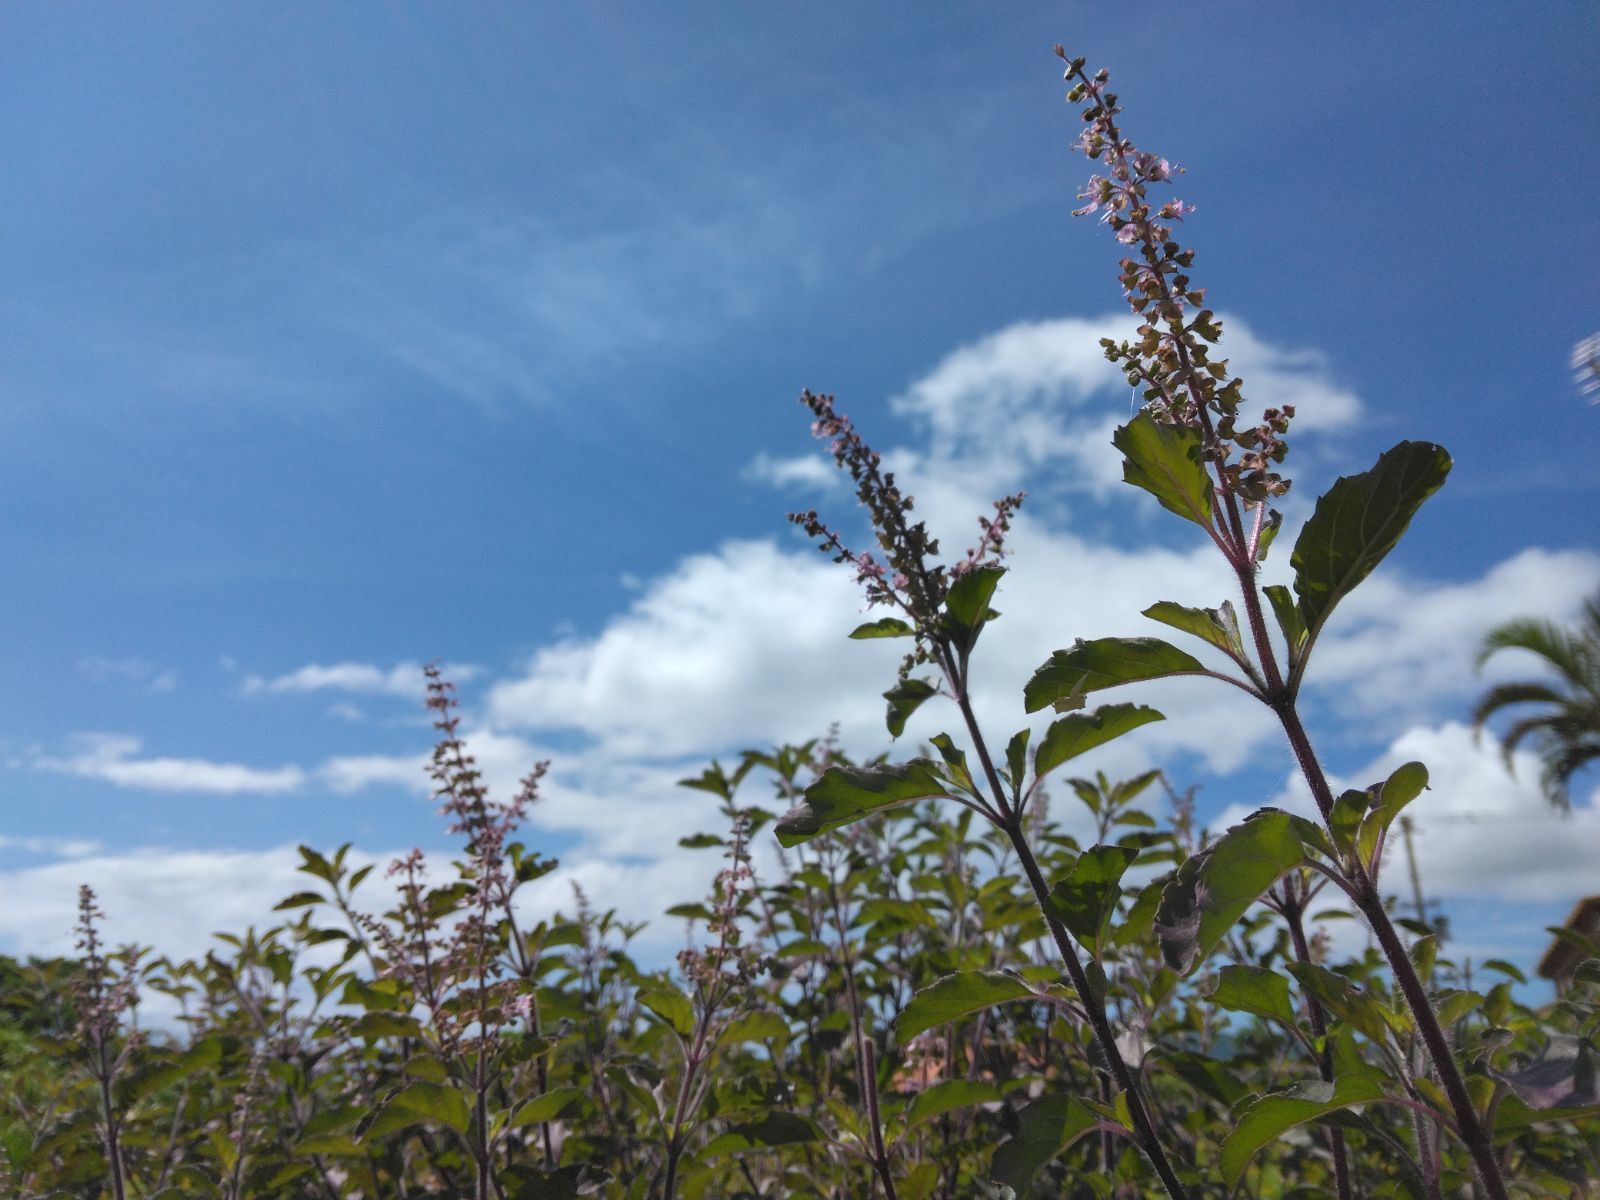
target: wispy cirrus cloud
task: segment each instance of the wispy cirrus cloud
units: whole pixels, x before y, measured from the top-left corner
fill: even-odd
[[[200,792],[220,794],[269,794],[293,791],[304,784],[306,771],[295,765],[265,768],[194,758],[143,755],[144,739],[133,735],[102,733],[83,733],[72,738],[74,752],[63,757],[35,756],[29,764],[38,769],[103,781],[122,788],[175,792]]]
[[[274,677],[253,674],[246,676],[241,686],[246,695],[271,694],[309,694],[330,691],[354,694],[400,696],[418,699],[424,695],[426,682],[423,664],[407,661],[387,668],[367,663],[345,661],[326,665],[311,663]],[[482,668],[469,664],[449,664],[440,667],[445,676],[455,682],[464,682],[481,674]]]

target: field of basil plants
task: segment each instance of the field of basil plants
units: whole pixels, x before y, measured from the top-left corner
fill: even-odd
[[[367,907],[371,866],[304,846],[304,890],[282,900],[280,924],[227,937],[198,961],[103,945],[95,893],[84,887],[76,958],[8,965],[0,982],[0,1193],[18,1197],[554,1200],[744,1198],[1397,1198],[1433,1200],[1595,1196],[1600,1178],[1600,961],[1590,956],[1558,1000],[1535,1009],[1519,1000],[1515,965],[1453,962],[1434,927],[1396,914],[1398,821],[1409,804],[1426,804],[1427,765],[1410,762],[1367,787],[1334,793],[1297,702],[1325,625],[1398,541],[1452,467],[1442,446],[1407,440],[1331,485],[1291,546],[1275,546],[1293,408],[1250,409],[1219,348],[1224,335],[1175,231],[1189,207],[1161,192],[1175,168],[1129,141],[1107,76],[1060,52],[1092,174],[1080,199],[1121,250],[1120,285],[1141,323],[1133,339],[1103,345],[1137,395],[1137,413],[1115,432],[1126,481],[1213,545],[1238,582],[1235,596],[1198,609],[1151,596],[1145,614],[1167,637],[1083,638],[1041,654],[1017,712],[1054,717],[1039,736],[983,726],[968,691],[1005,585],[1005,537],[1022,495],[1000,498],[964,557],[945,556],[878,455],[827,394],[801,398],[872,522],[876,544],[854,548],[816,511],[791,518],[858,580],[872,611],[853,637],[902,639],[907,656],[885,695],[891,735],[922,705],[949,718],[919,757],[850,762],[828,739],[748,752],[682,782],[705,795],[705,897],[661,915],[694,923],[693,945],[667,970],[641,965],[631,947],[640,929],[580,894],[564,917],[529,922],[517,893],[556,865],[518,835],[543,771],[534,765],[517,796],[490,796],[459,729],[451,683],[432,671],[427,699],[438,733],[431,776],[460,853],[448,864],[413,855],[385,866],[399,899],[384,912]],[[1118,780],[1093,770],[1092,750],[1164,717],[1138,700],[1140,682],[1184,674],[1243,691],[1269,709],[1317,807],[1317,820],[1266,807],[1228,830],[1198,827],[1190,793],[1158,771]],[[1336,955],[1324,927],[1340,920],[1371,932],[1360,954]],[[180,1013],[172,1030],[141,1027],[139,1001],[160,994]],[[1269,548],[1290,557],[1292,588],[1258,581]],[[1092,844],[1064,834],[1061,815],[1082,805],[1093,819]],[[759,840],[781,845],[776,871],[753,865]]]

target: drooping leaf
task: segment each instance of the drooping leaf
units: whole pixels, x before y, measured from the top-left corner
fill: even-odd
[[[1302,529],[1291,556],[1295,591],[1310,643],[1314,642],[1332,609],[1369,574],[1395,546],[1422,503],[1442,485],[1452,465],[1445,449],[1428,442],[1403,441],[1382,455],[1371,470],[1341,478],[1318,501],[1312,517]]]
[[[1263,522],[1257,544],[1256,559],[1258,563],[1266,561],[1270,547],[1280,530],[1283,522],[1282,514],[1277,510],[1269,509]]]
[[[1153,923],[1167,964],[1184,975],[1203,962],[1230,928],[1282,875],[1305,861],[1307,854],[1303,828],[1311,823],[1280,810],[1264,808],[1228,831],[1211,847],[1185,861],[1165,888]]]
[[[1145,411],[1113,433],[1113,444],[1124,456],[1124,480],[1149,492],[1167,509],[1206,528],[1212,525],[1213,485],[1202,458],[1203,435],[1199,429],[1158,422]]]
[[[1243,647],[1236,614],[1230,601],[1225,601],[1216,609],[1187,607],[1170,601],[1161,601],[1144,610],[1142,615],[1153,620],[1188,633],[1234,656],[1243,656]]]
[[[786,847],[797,845],[825,832],[893,806],[948,794],[949,786],[929,760],[918,759],[901,766],[853,767],[833,766],[806,790],[803,801],[778,820],[775,829],[780,843]]]
[[[1000,1100],[1002,1096],[1000,1089],[993,1084],[977,1080],[951,1079],[935,1084],[916,1095],[906,1113],[906,1130],[923,1121],[957,1109]]]
[[[1165,719],[1163,714],[1147,706],[1132,704],[1105,705],[1088,714],[1073,713],[1060,718],[1052,723],[1042,738],[1036,755],[1034,768],[1037,777],[1042,778],[1061,764],[1143,725]]]
[[[701,1152],[705,1157],[744,1152],[768,1147],[798,1144],[816,1140],[819,1136],[816,1126],[808,1119],[795,1113],[774,1110],[756,1121],[736,1124],[707,1144]]]
[[[1050,912],[1064,924],[1077,940],[1091,950],[1097,958],[1121,893],[1120,881],[1127,868],[1137,856],[1137,851],[1126,847],[1098,845],[1080,855],[1067,877],[1055,885],[1049,894]]]
[[[1370,1074],[1360,1073],[1340,1077],[1332,1083],[1318,1080],[1301,1083],[1283,1092],[1265,1095],[1250,1105],[1237,1120],[1232,1131],[1223,1141],[1219,1164],[1230,1187],[1237,1186],[1253,1157],[1260,1149],[1292,1128],[1341,1109],[1382,1099],[1384,1093],[1378,1080]]]
[[[1094,1113],[1072,1097],[1054,1094],[1034,1101],[1020,1112],[1018,1134],[996,1148],[989,1171],[990,1180],[1010,1187],[1020,1194],[1025,1194],[1036,1172],[1094,1127],[1097,1119]]]
[[[1245,1012],[1288,1025],[1295,1024],[1296,1015],[1287,978],[1273,970],[1238,964],[1229,964],[1220,970],[1217,983],[1210,996],[1211,1002],[1228,1011]]]
[[[949,779],[967,791],[974,791],[974,784],[968,766],[965,752],[959,748],[948,734],[940,733],[930,739],[931,744],[938,750],[947,767]]]
[[[914,636],[915,630],[911,625],[900,619],[892,617],[885,617],[860,625],[847,636],[857,640]]]
[[[1081,707],[1085,694],[1119,685],[1177,675],[1205,674],[1205,666],[1192,656],[1162,640],[1151,638],[1104,638],[1093,641],[1077,640],[1071,648],[1056,651],[1035,673],[1025,688],[1025,709],[1031,713],[1050,705],[1062,711]]]
[[[917,679],[906,679],[882,694],[887,702],[886,723],[890,735],[897,738],[903,733],[908,719],[925,701],[937,693],[937,689],[925,680]]]
[[[657,978],[648,981],[640,987],[637,994],[639,1003],[652,1013],[664,1021],[681,1036],[686,1037],[693,1033],[695,1024],[693,1004],[689,996],[667,981]]]
[[[948,975],[915,993],[895,1022],[896,1033],[902,1044],[931,1028],[999,1003],[1034,997],[1035,993],[1019,976],[999,971],[981,971],[973,970]]]

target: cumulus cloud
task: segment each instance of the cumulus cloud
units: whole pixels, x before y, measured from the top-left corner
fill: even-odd
[[[327,691],[420,698],[425,690],[424,668],[420,663],[404,662],[388,669],[361,662],[346,661],[329,665],[308,664],[276,677],[248,675],[242,685],[245,694],[306,694]],[[446,677],[456,682],[465,682],[481,673],[481,668],[468,664],[450,664],[441,668]]]
[[[801,485],[814,489],[832,487],[839,478],[839,472],[832,462],[818,454],[786,458],[773,456],[763,451],[743,469],[742,477],[748,481],[765,483],[781,489]]]
[[[76,752],[65,757],[37,756],[31,763],[35,768],[104,781],[123,788],[179,792],[205,792],[223,794],[288,792],[302,786],[307,774],[294,764],[267,769],[195,758],[142,757],[143,738],[124,734],[85,733],[72,738]]]

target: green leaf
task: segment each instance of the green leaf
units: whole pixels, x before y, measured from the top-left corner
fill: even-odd
[[[1146,706],[1131,704],[1105,705],[1088,714],[1073,714],[1062,717],[1052,723],[1042,738],[1036,755],[1034,767],[1036,776],[1041,778],[1063,763],[1143,725],[1165,719],[1162,713]]]
[[[730,1045],[742,1042],[788,1041],[789,1027],[781,1016],[769,1011],[753,1011],[745,1014],[730,1022],[719,1037],[721,1043]]]
[[[273,911],[283,911],[295,908],[320,904],[324,902],[325,898],[321,893],[313,891],[301,891],[287,897],[274,906]]]
[[[1362,789],[1350,789],[1342,793],[1336,800],[1330,813],[1329,824],[1335,844],[1341,855],[1348,855],[1354,851],[1358,832],[1372,801],[1372,792]]]
[[[1299,607],[1284,585],[1267,585],[1263,590],[1272,608],[1287,648],[1291,668],[1298,663],[1305,644],[1307,629]]]
[[[221,1059],[223,1047],[221,1037],[212,1034],[196,1042],[186,1050],[169,1060],[135,1074],[122,1090],[123,1102],[130,1105],[174,1085],[195,1072],[214,1067]]]
[[[1312,517],[1302,529],[1291,556],[1295,590],[1308,635],[1308,650],[1337,603],[1364,580],[1397,543],[1422,503],[1441,487],[1452,465],[1448,452],[1433,443],[1404,441],[1383,454],[1370,471],[1340,478],[1318,502]]]
[[[1235,611],[1230,601],[1225,601],[1216,609],[1194,608],[1163,600],[1142,611],[1144,616],[1158,622],[1191,634],[1235,657],[1243,656],[1244,651]]]
[[[418,1081],[409,1085],[390,1100],[387,1107],[409,1116],[439,1123],[464,1136],[468,1133],[470,1125],[470,1111],[467,1099],[463,1093],[451,1086]]]
[[[1419,762],[1408,762],[1395,770],[1379,788],[1375,798],[1361,824],[1357,837],[1357,846],[1364,864],[1371,870],[1380,839],[1401,811],[1425,789],[1429,778],[1427,768]]]
[[[953,1079],[938,1083],[917,1094],[909,1106],[906,1116],[906,1130],[910,1129],[920,1122],[957,1109],[1002,1100],[1003,1094],[994,1084],[973,1080]]]
[[[887,808],[924,799],[948,795],[949,787],[930,760],[918,759],[902,766],[855,767],[833,766],[806,790],[803,801],[779,819],[775,827],[779,843],[788,848]]]
[[[1281,876],[1306,860],[1306,846],[1302,828],[1310,823],[1280,810],[1265,808],[1226,832],[1214,846],[1186,860],[1163,890],[1154,925],[1167,965],[1185,975],[1205,959],[1230,928]]]
[[[1258,563],[1266,561],[1270,547],[1280,530],[1283,522],[1282,514],[1277,510],[1269,509],[1263,522],[1257,544],[1256,559]]]
[[[932,684],[920,679],[907,679],[882,694],[888,703],[886,715],[886,725],[891,736],[897,738],[903,733],[907,720],[926,700],[936,694],[937,690]]]
[[[929,1029],[999,1003],[1034,997],[1035,993],[1018,976],[1003,972],[974,970],[948,975],[915,993],[894,1023],[901,1045]]]
[[[1292,1026],[1296,1021],[1296,1011],[1291,999],[1288,980],[1276,972],[1268,969],[1231,963],[1220,970],[1217,983],[1209,997],[1214,1004],[1228,1011],[1245,1012]]]
[[[1308,963],[1289,963],[1287,967],[1305,991],[1342,1022],[1375,1043],[1384,1044],[1394,1023],[1390,1013],[1377,998],[1346,977],[1319,965]]]
[[[1120,846],[1097,845],[1080,855],[1067,877],[1056,884],[1049,894],[1050,911],[1084,945],[1098,958],[1121,892],[1120,879],[1137,856],[1136,850]]]
[[[687,1037],[693,1033],[695,1022],[693,1004],[689,996],[670,983],[660,979],[653,979],[642,985],[638,992],[638,1002],[674,1029],[680,1036]]]
[[[1027,767],[1027,750],[1032,730],[1026,728],[1013,735],[1008,743],[1006,751],[1006,760],[1012,786],[1014,792],[1019,792],[1022,786]]]
[[[1118,428],[1113,436],[1113,444],[1124,456],[1124,481],[1139,487],[1153,495],[1163,507],[1208,529],[1212,527],[1213,486],[1203,461],[1201,430],[1158,422],[1148,413],[1142,413],[1127,425]]]
[[[705,1157],[741,1152],[775,1146],[798,1144],[817,1140],[819,1135],[816,1127],[805,1117],[787,1112],[773,1110],[757,1121],[735,1125],[706,1145],[700,1154]]]
[[[1077,640],[1071,648],[1056,651],[1036,672],[1025,688],[1025,709],[1031,714],[1049,705],[1062,712],[1081,707],[1085,694],[1119,685],[1177,675],[1206,674],[1205,666],[1192,656],[1157,638],[1104,638],[1093,641]]]
[[[1018,1134],[995,1149],[989,1172],[990,1180],[1010,1187],[1020,1194],[1026,1193],[1034,1175],[1057,1155],[1091,1130],[1097,1122],[1095,1114],[1071,1096],[1055,1095],[1036,1100],[1020,1112]]]
[[[1230,1063],[1208,1057],[1194,1051],[1180,1051],[1163,1055],[1162,1063],[1197,1091],[1230,1109],[1248,1094],[1250,1090]]]
[[[1343,1076],[1331,1083],[1320,1080],[1304,1082],[1285,1091],[1264,1096],[1246,1108],[1221,1146],[1220,1165],[1230,1187],[1237,1186],[1256,1152],[1292,1128],[1330,1113],[1384,1098],[1381,1084],[1367,1073]]]
[[[420,1023],[408,1014],[379,1010],[373,1010],[362,1014],[351,1024],[350,1031],[353,1036],[370,1039],[419,1037],[422,1031]]]
[[[860,625],[847,636],[857,640],[914,636],[915,629],[905,621],[892,617],[886,617]]]
[[[575,1110],[588,1102],[588,1095],[582,1088],[568,1086],[553,1089],[535,1098],[519,1109],[509,1124],[508,1128],[517,1128],[558,1119],[564,1114]]]
[[[950,630],[962,645],[970,649],[983,625],[995,615],[990,608],[990,603],[999,582],[1006,572],[1005,568],[987,564],[965,572],[951,586],[946,596],[945,607]]]

